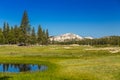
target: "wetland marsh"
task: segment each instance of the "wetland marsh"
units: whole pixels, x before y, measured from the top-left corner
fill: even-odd
[[[88,46],[78,46],[62,45],[64,46],[59,45],[41,46],[27,46],[21,47],[17,46],[13,45],[15,46],[0,46],[0,63],[5,64],[9,63],[16,64],[35,64],[44,65],[48,67],[47,70],[40,72],[42,71],[37,71],[31,72],[27,71],[27,72],[14,73],[6,72],[0,72],[0,79],[7,80],[120,80],[119,73],[120,75],[120,52],[112,53],[111,52],[111,47],[103,48],[102,49],[98,47]],[[115,50],[119,49],[119,47],[113,47],[114,51]]]

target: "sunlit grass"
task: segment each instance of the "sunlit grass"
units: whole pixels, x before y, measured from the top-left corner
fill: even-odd
[[[14,46],[0,46],[0,62],[3,63],[26,63],[39,64],[43,64],[48,66],[48,70],[47,70],[43,72],[32,72],[12,73],[0,73],[0,78],[11,80],[120,80],[119,73],[120,75],[120,63],[119,65],[120,59],[120,52],[114,53],[114,54],[109,52],[108,50],[94,50],[98,48],[96,48],[89,46],[57,46],[51,45],[53,46],[28,46],[24,47]],[[91,49],[92,50],[87,50],[87,49]]]

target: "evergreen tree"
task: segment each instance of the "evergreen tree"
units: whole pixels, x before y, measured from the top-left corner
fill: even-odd
[[[24,11],[21,23],[20,27],[21,31],[21,35],[20,36],[22,37],[20,37],[22,41],[20,42],[27,44],[29,39],[28,37],[30,36],[29,32],[30,34],[30,26],[28,16],[27,11]]]
[[[46,44],[49,44],[49,33],[47,28],[46,33]]]
[[[4,21],[3,30],[3,34],[6,39],[7,32],[6,34],[7,31],[6,30],[7,26],[6,28],[6,23]]]
[[[1,27],[0,29],[0,44],[4,44],[4,40],[5,40]]]
[[[36,44],[36,36],[34,26],[31,33],[31,44]]]
[[[42,41],[43,45],[48,45],[49,41],[49,35],[48,30],[44,31],[46,30],[43,30],[43,40]]]
[[[37,36],[37,40],[38,44],[42,44],[43,38],[43,33],[42,28],[39,24],[38,29]]]
[[[43,31],[42,35],[43,33],[42,45],[46,45],[47,39],[46,41],[47,38],[45,30],[43,30]]]
[[[19,42],[20,29],[16,24],[14,27],[14,34],[15,40],[15,44],[18,44]]]
[[[3,34],[5,39],[4,43],[5,41],[5,44],[8,44],[8,40],[9,28],[9,24],[4,22],[3,30]]]
[[[12,26],[8,33],[8,43],[11,44],[15,44],[15,39],[14,32],[14,28]]]

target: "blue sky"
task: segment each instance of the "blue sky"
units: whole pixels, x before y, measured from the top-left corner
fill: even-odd
[[[44,29],[48,29],[51,36],[52,35],[58,35],[70,32],[71,33],[80,34],[78,35],[84,36],[88,36],[99,37],[113,35],[119,35],[120,37],[120,0],[0,0],[0,24],[1,28],[3,26],[3,22],[7,21],[10,25],[14,26],[15,25],[20,25],[21,20],[24,10],[27,10],[28,13],[31,26],[34,26],[37,30],[37,28],[40,23]]]

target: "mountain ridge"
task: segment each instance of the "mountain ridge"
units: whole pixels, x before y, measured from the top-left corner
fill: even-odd
[[[89,36],[85,37],[83,37],[73,33],[67,33],[60,35],[56,36],[52,36],[50,37],[50,41],[54,41],[61,42],[68,41],[77,40],[75,41],[86,39],[93,39],[93,38]]]

